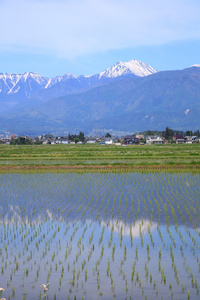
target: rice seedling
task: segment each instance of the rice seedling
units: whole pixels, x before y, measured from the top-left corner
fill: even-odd
[[[146,297],[146,286],[149,291],[148,298],[152,299],[155,295],[163,296],[165,292],[168,297],[181,298],[181,293],[186,299],[188,290],[191,299],[197,299],[199,291],[199,284],[198,277],[200,268],[199,253],[199,214],[200,210],[199,199],[199,175],[157,173],[90,173],[50,174],[16,176],[12,174],[2,176],[0,191],[1,200],[0,207],[0,269],[3,284],[7,286],[8,295],[12,295],[12,290],[15,286],[15,295],[25,292],[26,285],[33,279],[40,282],[44,278],[50,282],[56,275],[57,279],[51,287],[52,291],[52,297],[60,298],[69,294],[70,299],[81,299],[85,293],[90,294],[91,285],[95,294],[103,299],[108,292],[107,287],[111,286],[111,294],[109,298],[123,299],[122,293],[127,298],[134,298],[134,292],[141,296]],[[39,292],[35,285],[31,284],[34,297],[39,299]],[[91,270],[95,270],[97,282],[95,286]],[[20,291],[17,281],[17,276],[21,276]],[[187,282],[181,274],[185,273],[190,278]],[[122,280],[124,281],[123,288],[119,288]],[[185,181],[190,185],[185,189]],[[117,270],[120,271],[121,276],[117,276]],[[134,291],[131,287],[136,283]],[[170,283],[172,288],[166,289]],[[43,208],[48,206],[48,212]],[[31,295],[28,290],[27,298]],[[11,222],[15,217],[17,221]],[[8,205],[13,205],[11,210]],[[4,211],[8,212],[6,217]],[[10,179],[5,180],[6,176]]]

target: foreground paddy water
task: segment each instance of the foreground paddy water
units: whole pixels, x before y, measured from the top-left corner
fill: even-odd
[[[182,174],[152,173],[146,174],[136,173],[112,174],[88,173],[78,174],[74,173],[64,174],[45,173],[47,174],[0,174],[0,286],[5,289],[1,295],[7,299],[144,299],[199,299],[200,269],[200,175],[187,173]],[[50,283],[49,290],[45,293],[40,285]]]

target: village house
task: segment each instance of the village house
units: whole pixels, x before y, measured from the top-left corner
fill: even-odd
[[[109,138],[106,138],[105,141],[105,145],[112,145],[113,143],[113,139]]]
[[[96,143],[96,140],[88,140],[87,142],[88,144],[92,144]]]
[[[123,138],[123,142],[125,145],[130,144],[136,144],[140,141],[139,140],[136,136],[137,135],[127,135]]]
[[[1,139],[1,143],[8,144],[10,144],[11,140],[11,137],[5,137],[7,138],[3,138]]]
[[[186,135],[185,140],[187,144],[198,143],[198,137],[196,136],[187,136]]]
[[[136,139],[137,138],[140,140],[144,139],[144,135],[143,135],[139,134],[141,135],[136,135]]]
[[[155,144],[165,144],[165,139],[161,137],[157,136],[148,136],[146,140],[146,144],[148,145]]]
[[[180,144],[185,143],[185,139],[183,135],[174,135],[173,138],[174,142],[175,140],[177,144]]]

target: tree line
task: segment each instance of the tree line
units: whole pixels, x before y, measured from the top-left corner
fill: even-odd
[[[151,136],[161,136],[165,138],[167,140],[172,140],[174,135],[182,135],[183,137],[188,136],[196,136],[200,139],[200,131],[198,130],[194,131],[194,132],[190,130],[184,131],[186,132],[179,130],[174,130],[169,127],[166,127],[164,131],[153,130],[149,130],[142,132],[138,133],[144,135],[144,137]],[[41,140],[37,139],[33,142],[32,138],[26,137],[20,137],[16,138],[12,138],[10,144],[13,145],[24,145],[41,144],[42,142]],[[85,137],[84,133],[80,130],[79,134],[68,134],[68,139],[69,141],[73,141],[76,143],[80,141],[83,142],[85,141]],[[49,140],[49,144],[51,139],[57,139],[51,134],[46,134],[44,137]],[[108,131],[105,136],[106,137],[111,137],[111,135]],[[60,137],[63,138],[65,137]]]
[[[148,130],[142,133],[144,136],[148,136],[155,135],[164,137],[167,140],[172,140],[174,135],[182,135],[183,137],[188,136],[195,136],[200,137],[200,131],[198,130],[194,131],[194,132],[190,130],[184,131],[186,132],[179,130],[174,130],[169,127],[166,127],[164,131],[160,131],[154,130],[155,131],[149,130]]]

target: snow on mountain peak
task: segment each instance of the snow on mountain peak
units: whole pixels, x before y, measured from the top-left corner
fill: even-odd
[[[144,77],[157,72],[156,70],[147,64],[140,61],[138,61],[134,59],[133,59],[128,62],[121,62],[121,61],[114,64],[114,65],[102,72],[101,72],[99,77],[108,77],[112,78],[124,75],[128,75],[132,74],[140,77]]]
[[[200,64],[195,64],[190,67],[200,67]]]
[[[20,74],[14,73],[10,74],[4,73],[0,73],[0,84],[4,83],[4,93],[9,94],[14,94],[18,92],[23,85],[25,86],[26,94],[29,95],[32,93],[32,84],[34,85],[36,82],[38,86],[44,87],[46,84],[48,80],[48,78],[42,76],[34,72],[25,72]]]
[[[58,76],[54,77],[51,79],[49,79],[45,87],[45,89],[52,87],[53,85],[59,82],[64,81],[70,79],[77,79],[77,76],[73,74],[69,73],[67,73],[62,76]]]
[[[34,80],[40,84],[43,83],[43,82],[48,80],[48,78],[44,77],[41,75],[35,72],[26,72],[22,74],[20,74],[21,76],[21,78],[25,83],[27,79],[30,78]]]
[[[92,82],[101,78],[113,78],[122,76],[127,75],[133,75],[137,76],[142,77],[158,72],[147,64],[143,63],[143,62],[133,59],[128,62],[118,62],[106,70],[99,74],[86,76],[81,75],[80,77],[70,73],[67,73],[62,76],[57,76],[50,79],[39,74],[34,72],[27,72],[18,74],[14,73],[10,74],[4,73],[0,73],[0,93],[11,94],[17,93],[23,90],[27,96],[31,95],[39,89],[43,88],[47,89],[62,81],[64,84],[69,80],[76,80],[76,79],[80,80],[84,78],[91,79]]]

